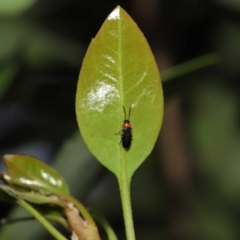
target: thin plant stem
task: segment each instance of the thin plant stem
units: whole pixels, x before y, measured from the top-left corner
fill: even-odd
[[[28,203],[24,201],[19,199],[18,201],[17,199],[17,203],[25,209],[30,213],[32,214],[32,216],[36,218],[49,232],[55,239],[60,240],[67,240],[64,236],[53,227],[52,224],[51,224],[35,209],[29,204]]]
[[[30,221],[35,220],[35,218],[31,216],[26,216],[28,217],[22,217],[14,219],[8,219],[4,218],[0,220],[0,225],[5,225],[12,224],[25,221]]]
[[[122,204],[124,221],[126,233],[127,240],[135,240],[135,235],[133,219],[131,203],[130,190],[130,181],[127,175],[126,166],[122,166],[122,170],[120,174],[119,181],[120,193]],[[123,162],[122,165],[126,164],[124,160]]]

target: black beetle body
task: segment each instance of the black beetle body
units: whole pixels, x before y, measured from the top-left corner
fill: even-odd
[[[122,127],[122,132],[121,139],[122,145],[127,151],[130,148],[132,140],[132,129],[131,124],[129,119],[130,115],[131,107],[130,105],[128,119],[126,116],[126,111],[124,106],[123,105],[124,115],[125,113],[125,118],[122,125],[123,129]]]

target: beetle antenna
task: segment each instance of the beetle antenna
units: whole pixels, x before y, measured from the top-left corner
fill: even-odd
[[[127,119],[126,115],[126,111],[124,105],[123,107],[125,118],[126,119]]]
[[[131,109],[131,105],[130,104],[128,116],[128,120],[130,120]]]

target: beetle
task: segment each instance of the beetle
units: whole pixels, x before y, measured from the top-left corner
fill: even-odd
[[[121,142],[123,147],[127,150],[130,148],[132,140],[132,128],[129,118],[130,120],[131,106],[129,107],[129,111],[128,116],[127,118],[126,111],[126,110],[124,106],[123,105],[123,109],[125,118],[122,125],[122,128],[121,133],[122,131],[121,138]]]

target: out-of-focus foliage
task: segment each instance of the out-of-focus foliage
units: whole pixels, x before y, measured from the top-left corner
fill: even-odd
[[[203,239],[209,238],[212,239],[238,239],[238,226],[236,221],[234,221],[234,206],[239,205],[240,190],[240,180],[239,176],[240,162],[240,150],[239,146],[240,142],[240,134],[238,130],[238,110],[239,106],[237,92],[229,89],[224,85],[216,82],[221,79],[214,79],[217,81],[210,83],[198,84],[193,90],[194,97],[191,106],[194,112],[189,119],[188,126],[191,141],[196,151],[196,164],[202,176],[200,188],[195,190],[196,205],[194,207],[196,210],[199,232]]]
[[[7,16],[15,15],[23,12],[30,8],[36,1],[37,0],[17,0],[19,1],[11,0],[1,0],[0,5],[0,15]]]
[[[9,63],[11,64],[7,64],[7,66],[3,68],[2,69],[0,72],[0,99],[4,94],[6,90],[7,92],[7,90],[11,83],[14,79],[18,70],[19,70],[19,66],[18,65],[14,63]]]
[[[209,53],[214,53],[220,57],[220,63],[188,73],[184,64],[183,75],[167,80],[163,85],[166,103],[166,117],[160,142],[154,152],[137,172],[132,183],[132,200],[137,240],[154,239],[201,239],[235,240],[240,238],[239,230],[240,208],[239,196],[240,190],[239,128],[240,62],[240,14],[238,1],[229,0],[193,0],[113,1],[77,1],[73,0],[49,1],[11,1],[11,11],[1,6],[6,0],[0,2],[0,151],[2,155],[8,153],[26,153],[50,161],[59,152],[53,164],[66,179],[73,195],[77,196],[85,203],[103,214],[114,228],[120,240],[124,234],[121,209],[117,184],[114,178],[93,159],[79,136],[73,135],[77,130],[76,118],[74,110],[76,85],[83,54],[104,20],[117,4],[121,5],[139,25],[150,44],[164,76],[163,67],[167,76],[174,76],[174,72],[168,72],[175,66]],[[21,240],[40,240],[49,238],[40,225],[34,222],[25,222],[0,228],[0,240],[7,240],[17,238]],[[25,215],[24,211],[15,208],[9,216],[13,217]],[[180,97],[182,105],[177,110],[170,104]],[[1,207],[1,217],[8,215],[5,205]],[[185,147],[186,156],[182,156],[178,146]],[[175,135],[180,127],[181,137]],[[61,144],[68,138],[67,144]],[[146,6],[141,4],[148,2]]]
[[[235,12],[236,10],[239,14],[240,10],[240,2],[237,0],[213,0],[213,2],[221,7],[223,7]]]

